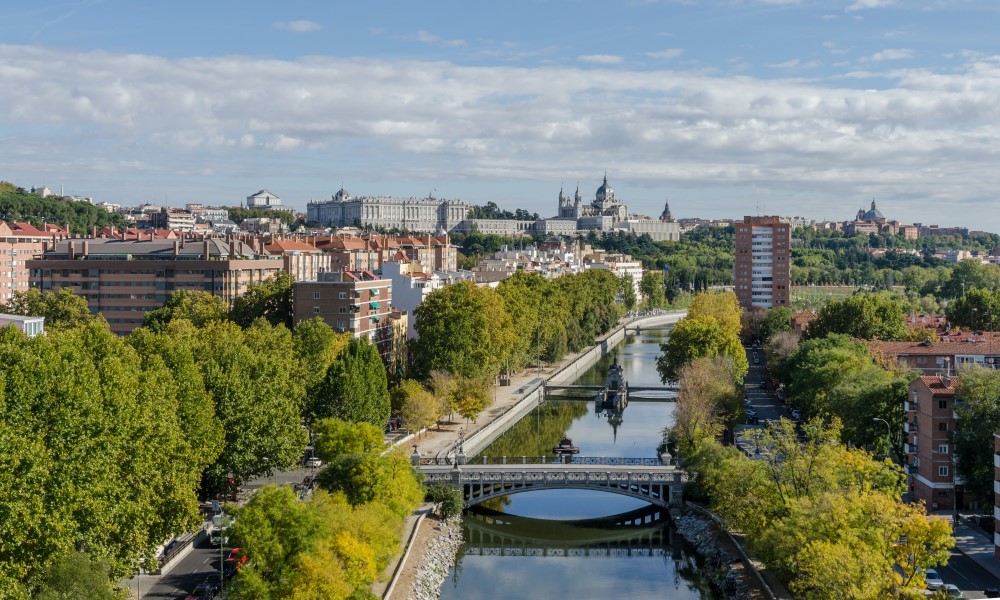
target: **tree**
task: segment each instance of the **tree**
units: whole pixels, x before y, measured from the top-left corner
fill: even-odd
[[[320,316],[312,319],[304,320],[297,324],[293,332],[293,339],[295,354],[301,367],[302,375],[305,385],[307,397],[313,398],[319,386],[325,378],[328,369],[334,360],[346,347],[352,337],[350,333],[335,333]]]
[[[734,292],[709,292],[698,294],[691,303],[688,310],[688,317],[703,317],[712,318],[716,320],[725,332],[738,337],[742,329],[741,308]]]
[[[666,302],[664,287],[663,273],[657,270],[650,270],[643,273],[640,285],[640,290],[644,297],[648,307],[653,308],[661,308],[665,306]]]
[[[979,497],[986,497],[992,492],[994,474],[992,445],[993,433],[1000,429],[1000,404],[997,400],[1000,396],[1000,372],[975,365],[960,367],[955,399],[962,401],[954,406],[957,415],[953,440],[957,475],[964,479],[966,492]]]
[[[958,299],[973,289],[995,290],[1000,280],[1000,267],[992,264],[983,264],[976,260],[964,260],[955,265],[947,281],[943,284],[939,293],[942,298]]]
[[[464,499],[461,491],[448,485],[438,484],[429,487],[427,491],[428,500],[435,505],[435,510],[442,518],[447,520],[460,515],[464,507]]]
[[[695,440],[705,436],[715,437],[723,428],[733,425],[740,414],[740,395],[736,387],[733,362],[730,358],[723,356],[710,357],[706,356],[687,363],[680,368],[678,375],[678,385],[679,389],[674,416],[674,424],[671,430],[673,439],[682,444],[691,444]]]
[[[91,322],[94,318],[90,312],[86,298],[77,295],[69,288],[60,288],[58,292],[43,292],[37,288],[31,288],[25,291],[15,291],[10,300],[3,310],[9,314],[45,317],[45,328],[50,331],[81,326]]]
[[[345,349],[332,362],[311,403],[310,414],[315,419],[334,417],[351,422],[366,422],[381,428],[387,423],[390,415],[390,403],[385,369],[376,347],[366,339],[352,338]]]
[[[343,454],[336,457],[324,467],[317,477],[317,481],[322,488],[330,492],[339,492],[344,494],[348,502],[353,506],[376,502],[384,505],[399,517],[409,514],[424,496],[419,477],[409,462],[409,458],[400,449],[383,455],[376,453],[354,454]]]
[[[197,327],[202,327],[208,323],[228,319],[229,308],[224,300],[220,297],[204,291],[197,291],[177,290],[169,297],[163,307],[146,313],[143,319],[143,327],[156,331],[162,331],[169,322],[174,319],[186,319]]]
[[[856,338],[872,340],[900,340],[906,335],[905,316],[902,305],[887,292],[871,293],[861,292],[837,301],[833,301],[821,308],[814,320],[810,322],[807,331],[807,337],[814,338],[823,337],[831,333],[845,334]]]
[[[972,330],[984,330],[993,331],[996,324],[1000,323],[1000,290],[989,290],[977,288],[967,291],[965,295],[949,303],[946,312],[947,320],[954,326],[964,327]]]
[[[791,324],[792,310],[786,307],[773,307],[768,309],[761,324],[761,330],[762,338],[765,343],[771,339],[776,334],[791,330]]]
[[[491,401],[485,380],[473,378],[457,378],[452,392],[453,398],[452,402],[459,414],[468,420],[476,421],[480,413],[491,405]]]
[[[621,279],[621,292],[622,302],[625,308],[625,310],[631,312],[635,308],[637,301],[633,277],[629,274],[624,274]]]
[[[677,379],[680,368],[698,357],[724,355],[733,360],[734,368],[733,374],[740,382],[749,369],[745,353],[738,337],[739,325],[737,321],[736,334],[726,330],[718,321],[710,317],[693,317],[689,316],[675,325],[667,342],[661,345],[662,354],[657,361],[657,369],[661,378],[665,382]]]
[[[93,559],[83,552],[73,551],[54,560],[46,572],[39,576],[40,580],[32,597],[41,600],[115,600],[119,597],[112,587],[111,567],[104,561]]]
[[[504,309],[503,303],[495,291],[477,287],[473,282],[462,282],[433,291],[415,310],[416,328],[418,335],[415,360],[419,373],[427,374],[435,370],[444,370],[465,377],[495,377],[503,369],[514,343],[515,331],[510,317]]]
[[[401,405],[399,413],[407,429],[414,432],[433,425],[441,414],[441,404],[434,395],[421,384],[414,380],[403,380],[397,390],[401,400]]]
[[[316,451],[319,457],[325,462],[330,462],[338,456],[348,454],[365,454],[381,452],[385,446],[384,436],[382,429],[368,423],[352,423],[333,418],[328,418],[317,421],[314,425],[314,433],[316,437]]]
[[[229,317],[241,327],[248,328],[257,319],[263,317],[272,325],[282,324],[291,330],[293,313],[292,300],[292,285],[294,281],[293,276],[288,273],[281,271],[265,281],[250,283],[245,293],[234,300]]]

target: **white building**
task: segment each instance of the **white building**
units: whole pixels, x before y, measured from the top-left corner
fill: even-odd
[[[426,198],[400,198],[367,196],[354,198],[342,187],[329,201],[310,201],[307,207],[307,220],[323,226],[344,227],[359,225],[428,233],[451,232],[467,217],[468,207],[463,201],[438,199],[430,195]]]
[[[25,316],[5,314],[0,314],[0,327],[4,327],[12,325],[24,333],[29,337],[34,337],[40,334],[44,333],[44,317]]]

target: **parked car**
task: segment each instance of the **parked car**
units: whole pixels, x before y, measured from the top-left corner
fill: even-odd
[[[210,585],[205,583],[203,583],[198,585],[191,594],[200,600],[214,600],[216,593],[216,589]]]
[[[965,598],[963,594],[959,588],[953,584],[945,584],[941,589],[944,593],[946,598],[950,600],[955,600]]]
[[[307,459],[306,463],[306,467],[313,468],[318,468],[322,466],[322,462],[320,458],[314,456]]]
[[[930,568],[925,571],[925,582],[928,590],[934,591],[943,586],[944,586],[944,582],[943,582],[935,569]]]

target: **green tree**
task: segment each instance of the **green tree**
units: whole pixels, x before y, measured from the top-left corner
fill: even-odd
[[[100,228],[108,226],[120,228],[126,224],[123,215],[111,213],[96,205],[57,196],[42,197],[3,181],[0,185],[0,213],[5,221],[26,221],[39,228],[45,223],[56,223],[68,228],[71,233],[77,235],[89,235],[93,227]]]
[[[837,301],[833,301],[821,308],[814,320],[809,323],[807,334],[810,338],[822,337],[832,333],[838,333],[861,339],[896,340],[902,339],[906,335],[905,314],[902,305],[887,292],[871,293],[861,292]]]
[[[514,345],[515,331],[510,317],[504,309],[502,300],[493,290],[477,287],[473,282],[462,282],[432,292],[415,311],[415,326],[419,338],[416,348],[415,362],[419,372],[426,375],[435,370],[443,370],[466,377],[493,377],[500,373]]]
[[[264,281],[250,283],[245,293],[234,300],[229,317],[241,327],[248,328],[259,318],[263,317],[272,325],[284,325],[291,330],[293,313],[292,300],[292,286],[295,279],[289,274],[283,271],[277,273],[272,277]]]
[[[761,332],[763,340],[765,343],[776,334],[791,330],[791,324],[792,310],[786,307],[774,307],[767,310],[761,325]]]
[[[994,331],[995,325],[1000,324],[1000,290],[991,290],[976,288],[968,291],[962,296],[949,303],[945,313],[949,322],[954,326],[962,327],[974,330],[983,330]]]
[[[457,378],[452,392],[453,398],[452,402],[459,414],[468,420],[476,421],[480,413],[491,405],[491,400],[485,380],[475,378]]]
[[[661,308],[665,306],[666,302],[664,287],[663,273],[657,270],[644,271],[640,284],[640,290],[644,297],[648,307],[653,308]]]
[[[71,288],[62,288],[57,292],[43,292],[36,287],[25,291],[15,291],[3,311],[9,314],[45,317],[45,328],[50,331],[81,326],[90,322],[94,319],[89,310],[87,301],[84,297],[74,294]]]
[[[421,383],[414,380],[404,380],[397,389],[401,402],[399,414],[408,430],[415,432],[433,425],[441,414],[441,404],[434,395],[424,387]]]
[[[390,403],[386,372],[376,347],[366,339],[352,338],[345,349],[332,362],[312,401],[310,413],[314,419],[334,417],[351,422],[366,422],[383,428],[390,417]]]
[[[369,453],[361,454],[343,454],[336,457],[326,465],[317,477],[317,482],[326,491],[343,493],[350,504],[354,506],[376,502],[384,505],[400,518],[406,515],[423,499],[424,495],[419,476],[410,464],[408,456],[400,449],[386,454]]]
[[[657,361],[657,369],[663,382],[676,380],[681,367],[695,359],[702,357],[727,356],[733,361],[734,367],[733,375],[741,382],[749,369],[745,353],[737,335],[727,330],[716,320],[710,317],[693,317],[689,316],[675,325],[667,342],[661,345],[662,354]]]
[[[427,491],[428,500],[435,505],[435,511],[444,519],[450,519],[461,514],[464,507],[464,499],[461,491],[450,486],[446,485],[438,484],[429,487]]]
[[[984,498],[992,493],[994,473],[992,445],[993,433],[1000,429],[1000,404],[997,400],[1000,396],[1000,372],[975,365],[960,367],[956,395],[956,404],[954,408],[957,415],[953,437],[956,473],[965,480],[965,489],[971,494]]]
[[[995,290],[1000,282],[1000,267],[993,264],[983,264],[976,260],[965,260],[958,263],[952,270],[949,278],[942,286],[939,293],[939,297],[957,299],[974,289]]]
[[[629,274],[624,274],[621,279],[621,292],[622,302],[625,308],[625,310],[631,312],[636,307],[637,301],[633,277]]]
[[[671,429],[672,438],[680,444],[689,445],[706,436],[715,437],[725,428],[734,425],[741,414],[740,407],[740,395],[735,383],[734,365],[730,357],[720,356],[711,357],[705,356],[684,364],[678,371],[678,384],[679,390],[674,415],[674,424]]]
[[[32,597],[41,600],[115,600],[119,598],[112,587],[111,568],[106,562],[91,559],[86,553],[75,551],[55,559],[46,572],[40,575],[40,581]]]
[[[297,324],[293,332],[293,339],[295,354],[302,371],[302,375],[305,385],[307,397],[313,398],[326,376],[327,371],[334,360],[347,346],[352,336],[348,333],[335,333],[321,317],[302,321]]]
[[[325,462],[330,462],[340,455],[351,454],[368,454],[381,452],[385,446],[384,436],[382,429],[365,422],[353,423],[333,418],[327,418],[316,422],[314,426],[314,433],[316,437],[316,450],[320,458]]]
[[[179,290],[172,293],[162,308],[145,313],[142,326],[155,331],[162,331],[169,322],[174,319],[186,319],[197,327],[202,327],[208,323],[228,319],[229,308],[222,298],[203,291],[195,291]]]

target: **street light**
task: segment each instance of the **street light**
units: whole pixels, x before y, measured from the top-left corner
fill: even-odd
[[[891,449],[891,427],[888,421],[882,418],[875,417],[871,420],[874,422],[881,422],[885,424],[887,428],[887,435],[886,440],[887,444],[886,453],[886,457],[889,458],[889,454]]]

